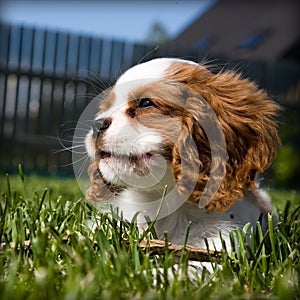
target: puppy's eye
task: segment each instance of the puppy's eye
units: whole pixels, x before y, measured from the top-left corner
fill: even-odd
[[[149,107],[154,106],[154,103],[148,98],[143,98],[139,100],[137,106],[137,108],[145,108]]]

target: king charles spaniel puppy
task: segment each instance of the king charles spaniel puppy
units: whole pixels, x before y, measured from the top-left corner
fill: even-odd
[[[242,229],[245,224],[250,223],[254,226],[259,219],[265,221],[267,214],[272,212],[268,195],[257,187],[256,175],[269,167],[280,143],[275,118],[280,109],[278,105],[269,99],[265,91],[258,89],[256,85],[233,72],[225,71],[215,74],[211,73],[205,66],[186,60],[171,58],[159,58],[135,66],[128,70],[118,79],[113,87],[103,95],[93,126],[85,140],[86,148],[91,160],[89,174],[91,183],[86,193],[87,199],[99,203],[110,203],[119,207],[127,219],[139,212],[138,222],[142,228],[147,225],[145,218],[156,219],[155,228],[159,239],[167,232],[169,242],[183,244],[189,227],[188,243],[200,247],[205,247],[205,237],[210,244],[217,249],[221,248],[220,231],[225,242],[229,245],[229,232],[236,228]]]

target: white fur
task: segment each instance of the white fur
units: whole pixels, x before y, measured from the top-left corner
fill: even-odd
[[[93,130],[91,129],[87,135],[85,139],[85,146],[87,153],[92,160],[95,160],[96,158],[96,150],[94,144],[91,140],[92,140]]]
[[[137,80],[156,80],[164,77],[164,72],[170,67],[172,63],[176,62],[193,63],[193,62],[178,59],[174,58],[157,58],[159,59],[154,59],[150,61],[136,65],[125,72],[117,81],[116,86],[117,86],[124,83],[133,82]]]
[[[231,248],[229,238],[229,232],[237,228],[242,229],[248,223],[254,227],[261,213],[260,209],[246,199],[241,199],[225,212],[208,212],[203,209],[199,208],[197,204],[185,203],[176,210],[165,217],[158,219],[155,224],[156,233],[161,240],[167,231],[169,241],[176,244],[184,244],[188,227],[190,226],[188,238],[188,244],[200,247],[206,248],[204,239],[207,238],[211,250],[212,249],[220,250],[222,247],[220,236],[220,231],[229,251]],[[150,203],[156,200],[160,197],[160,193],[150,192],[143,192],[130,189],[128,189],[120,194],[118,198],[112,201],[112,204],[121,208],[126,219],[131,220],[136,213],[133,209],[138,207],[140,212],[138,220],[140,229],[146,228],[145,216],[149,215],[153,218],[157,211],[150,211],[154,207],[150,205],[138,205],[143,201]],[[142,207],[149,208],[148,211]]]

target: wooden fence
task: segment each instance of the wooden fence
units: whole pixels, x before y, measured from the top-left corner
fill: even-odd
[[[105,87],[111,84],[121,72],[136,63],[149,51],[149,47],[143,45],[57,32],[39,29],[0,24],[1,47],[0,52],[0,115],[1,120],[0,135],[1,139],[0,162],[1,170],[13,172],[19,163],[23,164],[26,170],[33,170],[39,173],[72,173],[71,162],[71,153],[67,151],[57,152],[62,149],[61,142],[67,147],[71,146],[72,132],[81,113],[88,102]]]
[[[1,172],[9,172],[16,171],[17,166],[20,162],[27,171],[31,171],[41,174],[72,174],[71,157],[70,151],[62,151],[62,143],[67,147],[71,147],[72,135],[77,121],[84,108],[93,97],[115,81],[119,74],[140,61],[160,56],[175,56],[186,57],[196,60],[201,60],[201,55],[193,53],[181,53],[172,47],[165,47],[153,52],[153,47],[145,45],[46,30],[19,26],[12,26],[0,24],[0,117],[1,121],[0,134],[1,143],[0,156],[0,164]],[[248,76],[255,78],[263,86],[277,95],[286,94],[290,88],[296,87],[299,76],[299,72],[289,67],[277,65],[271,67],[263,63],[239,64],[245,66],[242,71]],[[280,78],[275,74],[281,74]]]

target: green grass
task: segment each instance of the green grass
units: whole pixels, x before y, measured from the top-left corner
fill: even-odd
[[[229,255],[224,248],[219,262],[222,268],[216,268],[213,273],[205,272],[192,278],[187,275],[188,255],[183,253],[177,264],[179,268],[174,267],[174,253],[167,249],[164,254],[154,255],[149,247],[145,249],[139,247],[139,240],[149,240],[155,233],[150,230],[143,234],[139,233],[135,224],[100,213],[84,200],[82,193],[73,179],[58,179],[34,177],[24,177],[21,172],[21,176],[0,177],[1,198],[0,207],[0,299],[164,299],[300,299],[299,283],[300,279],[300,228],[299,221],[300,211],[298,194],[290,191],[270,191],[279,210],[278,216],[279,222],[278,227],[274,228],[271,221],[269,230],[264,236],[259,229],[251,238],[251,248],[246,244],[244,232],[236,231],[232,233],[232,245],[237,241],[239,246]],[[88,220],[97,218],[98,229],[93,233],[87,225]]]

